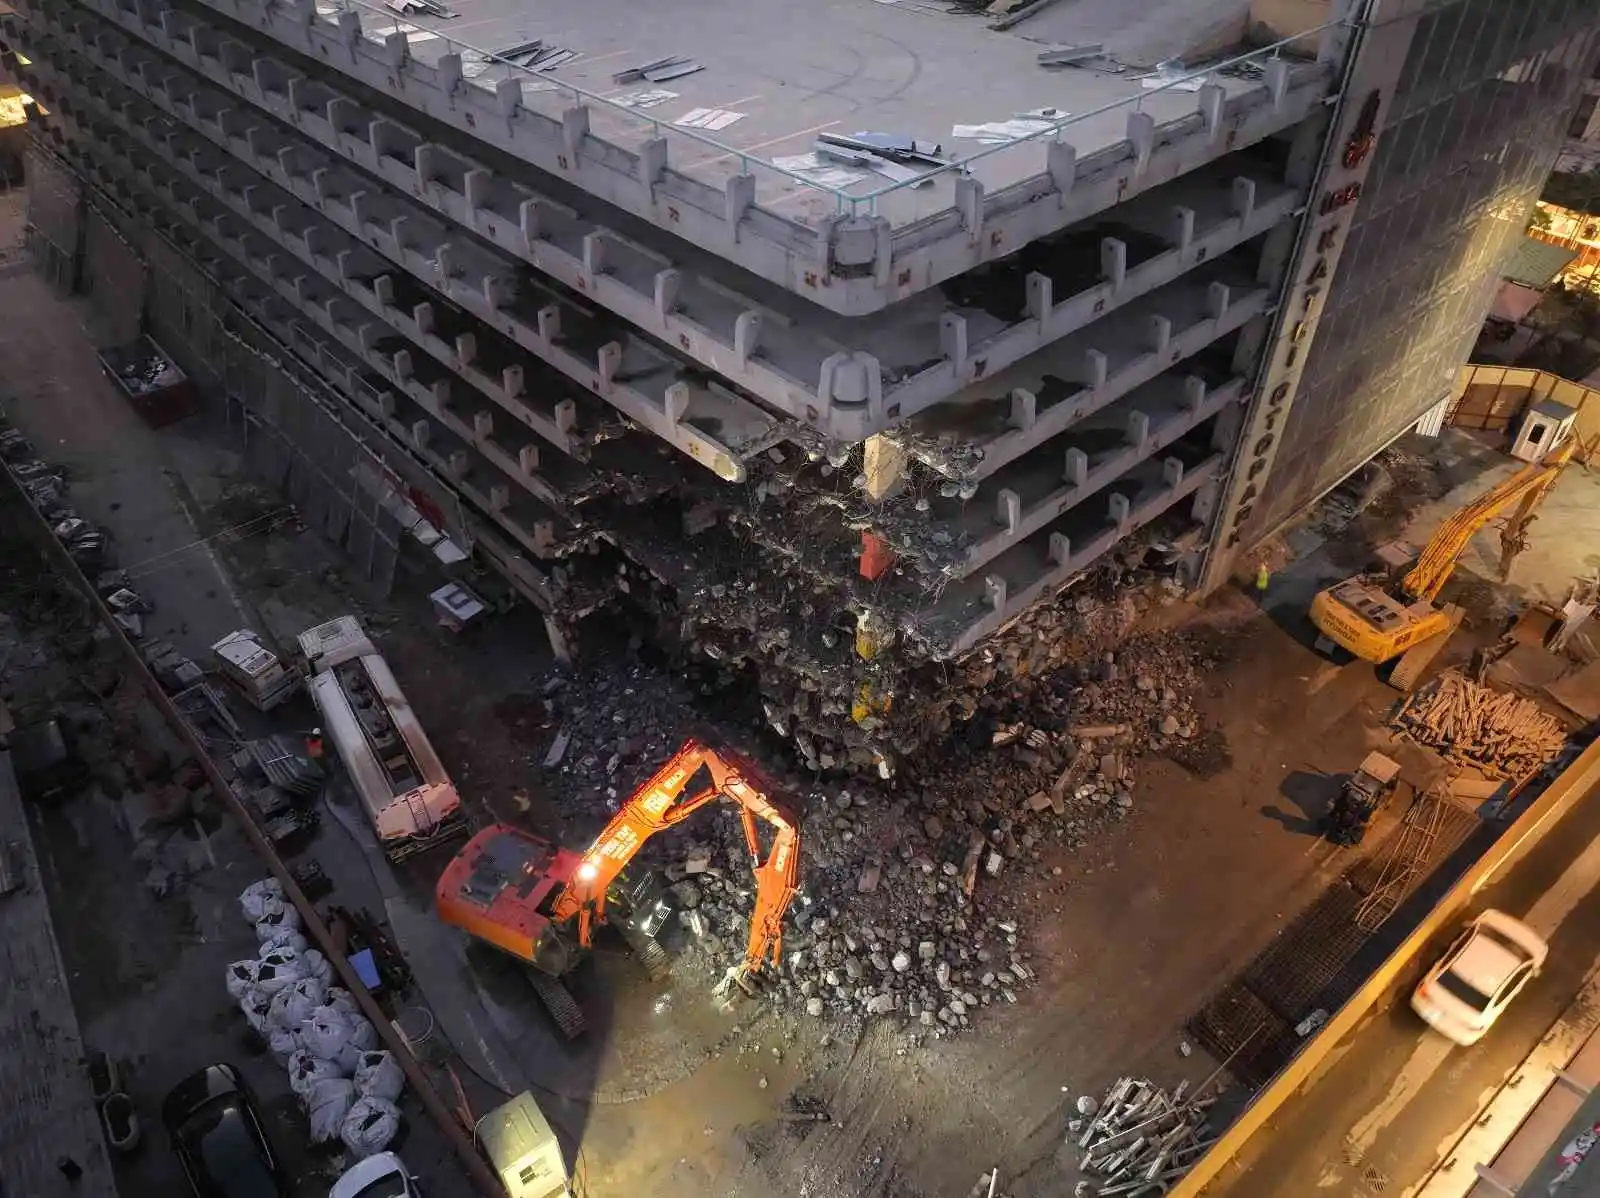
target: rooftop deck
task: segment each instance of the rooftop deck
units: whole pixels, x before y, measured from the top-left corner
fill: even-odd
[[[685,12],[663,5],[644,12],[611,0],[563,11],[559,24],[515,13],[507,0],[463,0],[454,19],[419,17],[405,21],[360,0],[268,5],[265,0],[199,0],[200,4],[442,122],[843,315],[876,311],[1303,119],[1328,88],[1331,71],[1316,60],[1317,34],[1180,78],[1037,65],[1038,43],[988,30],[972,18],[861,0],[797,6],[774,0]],[[909,184],[848,166],[862,178],[826,183],[784,161],[809,151],[818,133],[890,132],[938,144],[955,162]],[[952,137],[956,125],[1006,121],[1045,108],[1058,123],[1003,145]],[[538,38],[580,54],[550,73],[495,61],[494,53]],[[670,55],[690,57],[706,69],[659,85],[616,85],[613,74]],[[173,41],[191,40],[185,20],[156,1],[91,0],[89,6],[171,25]],[[647,109],[623,104],[645,90],[673,94]],[[716,112],[715,129],[682,124],[694,111]],[[966,84],[985,79],[981,102]],[[195,44],[192,54],[215,54],[215,46]]]

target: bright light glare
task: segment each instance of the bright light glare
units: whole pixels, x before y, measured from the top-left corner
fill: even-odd
[[[594,880],[598,875],[598,868],[594,863],[585,861],[581,864],[577,871],[577,875],[580,880],[586,882]]]

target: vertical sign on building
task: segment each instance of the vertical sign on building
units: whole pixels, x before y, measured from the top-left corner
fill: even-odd
[[[1267,344],[1263,350],[1245,424],[1212,532],[1200,584],[1202,591],[1220,585],[1230,574],[1268,482],[1332,281],[1357,207],[1365,190],[1388,100],[1393,96],[1418,21],[1411,15],[1353,31],[1354,58],[1346,63],[1342,100],[1333,127],[1325,141],[1284,278],[1283,288]],[[1402,0],[1400,8],[1416,8]]]

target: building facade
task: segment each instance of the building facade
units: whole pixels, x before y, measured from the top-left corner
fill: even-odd
[[[695,657],[758,688],[768,721],[815,763],[885,769],[972,712],[985,694],[1068,653],[1078,590],[1157,548],[1188,586],[1215,586],[1253,543],[1387,443],[1443,394],[1487,305],[1505,239],[1519,229],[1590,69],[1600,12],[1565,0],[1437,4],[1398,0],[1295,6],[1300,25],[1187,68],[1140,69],[1131,43],[1051,63],[1039,37],[1072,44],[1071,12],[1028,37],[863,1],[846,33],[873,52],[874,70],[828,76],[839,37],[784,0],[754,0],[745,30],[721,31],[695,59],[653,61],[630,46],[674,44],[673,14],[600,0],[564,22],[559,46],[479,0],[413,3],[404,17],[357,0],[17,0],[3,25],[8,67],[41,105],[31,163],[35,260],[64,286],[90,291],[214,383],[263,472],[384,570],[420,524],[494,567],[566,637],[593,611],[625,605]],[[977,73],[997,120],[977,123],[959,81]]]

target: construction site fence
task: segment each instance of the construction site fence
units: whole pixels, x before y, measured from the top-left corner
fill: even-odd
[[[1578,413],[1573,432],[1579,441],[1577,457],[1587,463],[1600,449],[1600,390],[1540,369],[1469,363],[1459,371],[1449,401],[1445,422],[1454,427],[1512,435],[1522,415],[1535,404],[1550,401],[1570,407]]]
[[[1552,781],[1457,880],[1394,951],[1304,1045],[1282,1070],[1256,1094],[1237,1120],[1221,1133],[1214,1146],[1171,1190],[1168,1198],[1197,1198],[1242,1151],[1254,1136],[1302,1090],[1314,1084],[1337,1046],[1361,1023],[1418,960],[1433,938],[1465,909],[1474,895],[1522,859],[1600,780],[1600,740],[1590,743],[1567,768]]]

